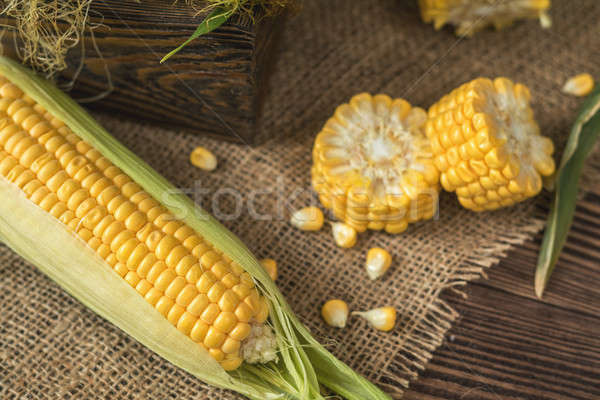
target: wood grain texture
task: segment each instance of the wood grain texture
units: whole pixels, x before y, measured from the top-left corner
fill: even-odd
[[[141,3],[113,0],[93,2],[90,14],[96,44],[101,53],[96,51],[89,31],[84,38],[85,50],[80,46],[68,52],[69,69],[61,77],[62,84],[72,79],[85,51],[85,64],[71,92],[74,98],[85,99],[106,92],[108,87],[107,68],[115,89],[103,99],[86,104],[91,108],[129,117],[139,121],[153,122],[170,127],[179,127],[196,133],[214,136],[245,143],[253,143],[263,90],[266,66],[270,59],[270,49],[278,26],[276,18],[261,18],[254,23],[249,17],[236,15],[219,29],[195,40],[164,64],[158,64],[161,58],[188,38],[202,20],[182,1],[145,0]],[[2,42],[10,48],[13,41],[8,34]]]
[[[435,354],[427,369],[405,395],[405,400],[448,400],[453,399],[476,400],[567,400],[600,400],[600,195],[591,193],[579,202],[571,234],[543,299],[538,301],[533,291],[533,277],[541,236],[515,249],[498,265],[488,271],[489,279],[470,283],[467,290],[469,297],[465,299],[448,294],[446,298],[462,315],[447,336],[447,341]]]

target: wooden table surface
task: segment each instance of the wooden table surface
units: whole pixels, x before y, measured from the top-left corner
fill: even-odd
[[[600,399],[600,192],[588,194],[579,201],[574,223],[567,244],[542,300],[536,298],[533,291],[534,270],[542,235],[510,252],[502,262],[486,271],[490,279],[470,283],[467,288],[468,299],[449,294],[445,297],[461,314],[427,368],[406,394],[405,400],[488,400],[522,399],[531,400]]]

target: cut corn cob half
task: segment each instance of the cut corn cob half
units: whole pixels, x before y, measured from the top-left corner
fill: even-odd
[[[436,30],[448,24],[455,26],[457,35],[469,36],[486,27],[493,26],[498,29],[511,25],[515,20],[524,19],[540,19],[542,26],[547,27],[551,25],[551,21],[548,12],[551,4],[551,0],[419,0],[422,18],[425,23],[433,23]]]
[[[527,87],[504,78],[491,79],[479,78],[459,87],[430,108],[426,129],[435,157],[434,163],[440,172],[440,180],[444,190],[456,192],[459,202],[466,208],[477,211],[492,210],[513,204],[538,194],[542,187],[542,177],[551,175],[556,170],[552,155],[554,147],[550,139],[541,135],[530,105],[530,93]]]
[[[0,56],[0,239],[36,266],[83,303],[168,360],[210,384],[234,390],[254,400],[288,398],[321,399],[319,382],[352,400],[390,398],[336,359],[316,342],[295,316],[264,269],[237,238],[102,129],[85,111],[52,85],[9,59]]]
[[[403,99],[392,100],[388,95],[372,95],[364,93],[353,97],[348,104],[343,104],[337,108],[333,117],[329,119],[315,140],[313,152],[312,183],[323,205],[331,209],[336,217],[360,232],[370,229],[379,230],[385,229],[388,233],[399,233],[404,231],[409,223],[432,218],[437,210],[438,182],[438,173],[433,164],[432,152],[424,131],[426,112],[421,108],[413,107]]]

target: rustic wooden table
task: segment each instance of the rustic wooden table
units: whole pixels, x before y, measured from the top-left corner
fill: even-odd
[[[488,271],[489,279],[471,283],[467,287],[468,299],[463,299],[451,294],[445,297],[462,315],[447,336],[446,342],[436,352],[428,367],[407,393],[405,400],[488,400],[526,399],[533,400],[600,399],[600,192],[585,195],[579,203],[570,237],[542,301],[533,294],[533,276],[541,235],[513,251],[499,264]]]

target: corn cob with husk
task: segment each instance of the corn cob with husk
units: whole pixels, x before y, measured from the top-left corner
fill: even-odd
[[[253,399],[320,399],[319,382],[351,400],[390,398],[325,351],[298,321],[266,272],[239,240],[102,129],[84,110],[52,85],[9,59],[0,58],[0,212],[0,239],[36,266],[87,306],[169,361],[211,384],[237,391]]]
[[[551,0],[419,0],[419,4],[423,21],[427,23],[433,23],[436,30],[442,28],[445,24],[450,24],[456,27],[456,35],[470,36],[484,28],[490,26],[500,29],[510,25],[515,21],[521,19],[540,19],[542,26],[547,27],[552,23],[547,13],[551,4]]]

